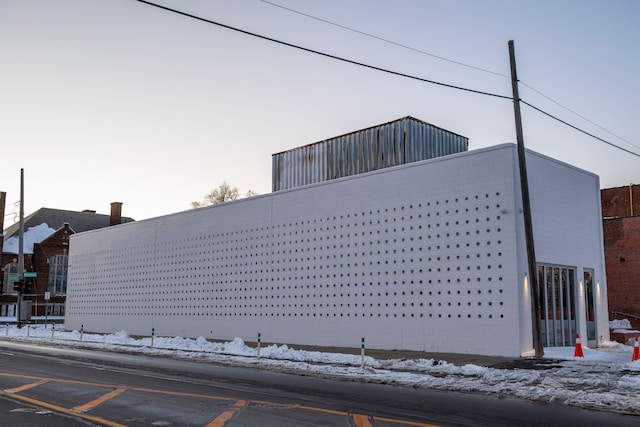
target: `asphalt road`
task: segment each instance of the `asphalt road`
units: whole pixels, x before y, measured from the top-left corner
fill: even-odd
[[[511,426],[638,426],[640,421],[635,417],[576,409],[559,404],[545,405],[521,400],[462,393],[453,393],[333,380],[272,372],[266,370],[223,366],[210,363],[185,361],[166,358],[25,344],[0,340],[0,426],[139,426],[262,426],[266,427],[309,426]]]

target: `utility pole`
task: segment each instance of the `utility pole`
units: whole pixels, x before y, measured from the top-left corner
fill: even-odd
[[[511,77],[516,131],[521,190],[522,196],[522,203],[526,246],[528,265],[528,275],[530,290],[532,313],[532,326],[533,344],[536,358],[541,358],[544,354],[540,324],[541,313],[540,300],[540,293],[537,270],[532,223],[525,153],[520,104],[516,66],[514,44],[512,39],[508,43],[510,58]]]
[[[20,174],[20,196],[19,229],[19,243],[18,266],[18,273],[19,279],[23,284],[24,276],[24,171],[21,167]],[[21,322],[22,312],[21,314],[23,297],[22,285],[18,291],[16,313],[16,323],[19,328],[22,324]]]

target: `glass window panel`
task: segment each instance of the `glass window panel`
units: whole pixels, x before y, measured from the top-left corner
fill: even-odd
[[[541,329],[543,336],[543,343],[547,346],[567,346],[575,344],[575,331],[577,330],[575,308],[575,268],[552,265],[538,264],[538,276],[541,289]]]

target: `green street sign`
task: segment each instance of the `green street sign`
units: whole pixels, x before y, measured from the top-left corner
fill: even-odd
[[[32,278],[37,277],[37,272],[24,272],[23,276],[26,278]]]
[[[9,275],[9,280],[12,281],[18,281],[19,279],[19,275]]]

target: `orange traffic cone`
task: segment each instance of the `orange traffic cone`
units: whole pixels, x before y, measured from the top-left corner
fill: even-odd
[[[636,361],[640,359],[640,350],[639,343],[637,335],[635,338],[633,354],[632,355],[632,362]]]
[[[584,358],[584,355],[582,349],[580,335],[578,334],[576,334],[576,341],[575,348],[574,357],[577,357]]]

